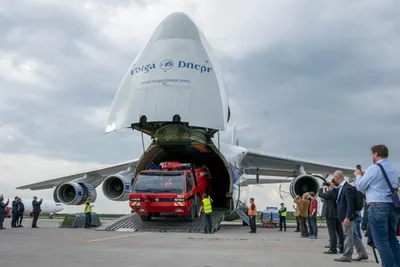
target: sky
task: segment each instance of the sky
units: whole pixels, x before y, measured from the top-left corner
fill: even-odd
[[[382,142],[390,148],[390,161],[400,168],[400,122],[400,51],[400,4],[393,0],[335,1],[275,1],[177,0],[97,1],[70,0],[66,1],[34,0],[2,1],[0,7],[0,192],[7,196],[18,196],[29,200],[36,194],[39,198],[52,199],[53,190],[34,191],[14,189],[19,186],[139,157],[143,153],[140,135],[130,129],[104,134],[109,110],[119,84],[128,67],[161,21],[172,12],[179,11],[187,13],[201,29],[219,58],[228,90],[231,113],[231,118],[227,130],[221,134],[222,141],[230,142],[233,124],[236,123],[240,145],[268,152],[347,166],[359,164],[366,167],[371,164],[369,147]],[[280,204],[278,185],[253,187],[251,194],[259,199],[258,206]],[[117,203],[106,200],[99,187],[95,211],[105,213],[129,213],[128,202]],[[83,207],[67,207],[66,212],[82,211]],[[286,200],[287,207],[292,205],[291,199]],[[145,137],[146,147],[151,139]]]

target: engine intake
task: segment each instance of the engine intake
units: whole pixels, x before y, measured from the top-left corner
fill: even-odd
[[[304,174],[298,176],[294,178],[290,184],[289,190],[292,197],[294,198],[298,195],[302,196],[304,193],[309,192],[313,192],[317,195],[319,188],[320,190],[320,185],[318,179],[322,179],[323,181],[323,178],[315,175]]]
[[[88,199],[91,202],[95,202],[97,195],[96,189],[91,185],[87,183],[78,182],[70,181],[72,182],[67,182],[60,185],[56,188],[56,195],[60,202],[66,205],[79,205],[84,204]]]
[[[107,198],[114,201],[124,201],[128,200],[131,187],[131,184],[133,175],[133,171],[129,169],[128,170],[120,172],[114,175],[108,176],[103,182],[102,189],[103,193],[106,197]]]

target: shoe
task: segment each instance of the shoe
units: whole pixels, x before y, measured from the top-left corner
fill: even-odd
[[[325,251],[324,254],[337,254],[337,251],[327,250],[329,251]]]
[[[327,248],[331,248],[330,247],[329,245],[327,245],[323,247]]]
[[[349,260],[341,258],[335,258],[334,261],[339,262],[351,262],[351,260]]]
[[[368,256],[359,256],[356,258],[351,259],[354,261],[368,260]]]

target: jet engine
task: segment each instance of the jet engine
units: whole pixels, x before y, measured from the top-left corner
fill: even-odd
[[[289,188],[290,193],[293,198],[294,198],[298,195],[302,196],[304,193],[309,192],[313,192],[317,195],[319,188],[320,190],[320,184],[318,180],[319,179],[323,180],[324,182],[324,178],[317,175],[303,174],[294,178],[291,182]]]
[[[106,197],[107,198],[114,201],[124,201],[128,200],[133,176],[133,170],[131,169],[127,169],[129,170],[122,171],[116,174],[108,176],[103,182],[102,188],[103,192],[103,193]]]
[[[62,203],[66,205],[79,205],[84,204],[88,199],[91,202],[95,202],[97,195],[96,189],[91,185],[87,183],[76,181],[78,182],[72,181],[63,183],[56,187],[55,191],[56,191],[54,195],[56,195],[58,200]]]

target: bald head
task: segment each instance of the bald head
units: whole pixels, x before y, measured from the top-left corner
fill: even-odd
[[[342,171],[338,170],[336,170],[333,174],[333,179],[335,179],[335,180],[338,185],[341,184],[341,183],[344,179],[344,173]]]

